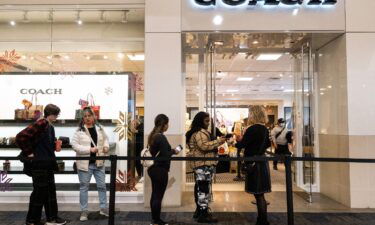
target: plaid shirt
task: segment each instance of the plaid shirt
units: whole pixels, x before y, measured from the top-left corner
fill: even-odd
[[[16,135],[16,143],[18,147],[22,150],[22,154],[26,156],[27,156],[34,153],[36,142],[40,139],[41,135],[45,132],[49,125],[49,122],[44,118],[43,118],[30,125]]]
[[[201,129],[201,130],[193,134],[190,140],[189,144],[189,148],[192,153],[193,158],[194,157],[215,157],[215,152],[214,154],[213,150],[221,145],[218,140],[215,140],[211,141],[210,137],[211,137],[210,133],[206,130],[205,129]],[[204,165],[209,165],[216,164],[216,162],[214,161],[208,161],[206,164],[206,161],[194,161],[194,167],[196,167]]]

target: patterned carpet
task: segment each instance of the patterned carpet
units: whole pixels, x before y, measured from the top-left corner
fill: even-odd
[[[375,214],[367,213],[297,213],[295,216],[295,225],[320,225],[324,224],[335,225],[375,225]],[[218,225],[236,225],[255,224],[256,214],[254,213],[213,213],[219,220]],[[121,212],[116,214],[116,225],[145,225],[149,224],[150,218],[150,213],[146,212]],[[64,218],[68,218],[71,220],[69,225],[105,225],[109,223],[101,217],[99,217],[96,212],[89,215],[89,221],[85,222],[81,222],[78,220],[79,216],[79,212],[61,212],[60,216]],[[192,221],[192,213],[184,212],[173,213],[163,213],[162,217],[171,224],[188,225],[199,224]],[[24,224],[24,219],[26,215],[26,212],[0,212],[0,225],[19,225]],[[287,225],[286,215],[285,213],[270,213],[269,218],[271,225]]]

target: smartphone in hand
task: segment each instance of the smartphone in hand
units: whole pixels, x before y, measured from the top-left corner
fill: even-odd
[[[181,152],[183,149],[184,148],[180,145],[178,145],[175,149],[177,153]]]

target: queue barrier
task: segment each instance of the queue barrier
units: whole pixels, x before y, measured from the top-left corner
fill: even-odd
[[[161,161],[165,160],[178,161],[246,161],[260,162],[265,161],[272,161],[276,160],[283,161],[285,166],[286,195],[287,203],[287,225],[294,225],[294,214],[293,197],[292,174],[291,166],[293,161],[325,162],[352,163],[375,163],[375,159],[347,158],[330,158],[308,157],[277,156],[268,157],[264,156],[248,157],[230,157],[222,158],[212,157],[208,158],[204,157],[174,157],[170,158],[162,157],[137,157],[123,156],[111,155],[109,156],[85,157],[57,157],[53,159],[44,159],[39,161],[50,160],[110,160],[111,169],[110,170],[110,186],[109,209],[108,225],[115,225],[115,206],[116,192],[115,188],[117,165],[117,161],[122,160],[152,160]],[[19,157],[0,157],[0,160],[19,160]],[[57,175],[60,172],[56,172]]]

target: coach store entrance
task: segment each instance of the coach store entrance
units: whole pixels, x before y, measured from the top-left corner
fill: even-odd
[[[252,105],[264,105],[268,118],[267,126],[271,131],[277,124],[278,119],[282,118],[285,122],[285,129],[293,134],[288,149],[296,156],[319,156],[318,141],[316,128],[319,122],[317,114],[318,106],[323,100],[324,95],[332,89],[333,85],[323,79],[319,81],[320,73],[324,73],[334,66],[324,61],[326,53],[331,55],[329,46],[331,42],[335,42],[341,35],[340,33],[242,33],[194,33],[188,32],[183,34],[183,65],[186,75],[186,98],[187,104],[186,129],[188,129],[193,118],[198,111],[208,111],[212,117],[215,125],[224,135],[230,133],[236,136],[241,136],[248,125],[247,118]],[[293,165],[293,180],[297,191],[301,192],[305,199],[311,202],[313,192],[319,191],[319,164],[298,162]],[[220,165],[221,173],[217,173],[214,180],[213,191],[244,191],[244,176],[240,173],[238,162],[232,162],[224,166]],[[270,162],[272,186],[272,191],[285,191],[285,169],[283,164],[278,164],[278,170],[272,170],[272,162]],[[235,157],[242,154],[234,146],[230,145],[219,151],[219,157]],[[187,165],[186,187],[192,186],[194,182],[188,162]],[[268,149],[269,156],[275,153],[272,147]]]

